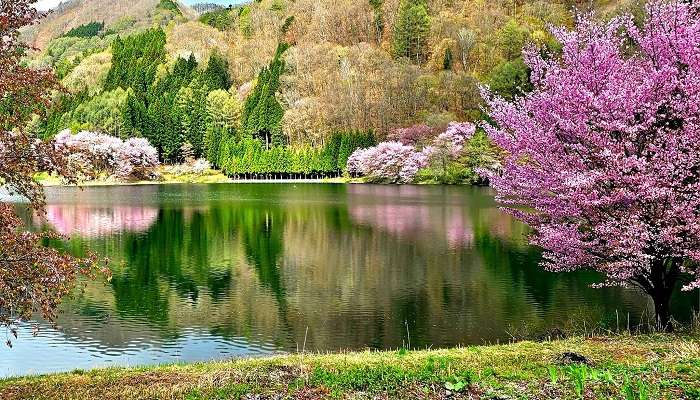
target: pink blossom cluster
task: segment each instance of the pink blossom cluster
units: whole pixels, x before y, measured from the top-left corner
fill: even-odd
[[[125,141],[115,137],[94,132],[83,131],[74,135],[68,130],[64,130],[54,138],[55,147],[67,150],[70,162],[80,165],[88,164],[99,171],[109,174],[121,179],[151,179],[154,175],[154,170],[159,164],[157,150],[144,138],[132,138]]]
[[[57,147],[64,147],[73,150],[70,157],[85,159],[89,157],[94,167],[100,170],[113,170],[116,165],[115,155],[123,144],[122,140],[112,136],[86,131],[80,132],[74,135],[68,130],[63,130],[54,138],[54,142]]]
[[[443,161],[450,161],[459,158],[464,148],[464,143],[474,135],[476,131],[476,127],[473,123],[459,122],[451,122],[448,127],[447,130],[439,135],[430,146],[426,146],[422,152],[427,156],[430,163],[438,160]]]
[[[349,174],[356,176],[365,176],[369,181],[392,183],[408,183],[412,182],[419,170],[426,166],[426,158],[421,152],[417,152],[413,146],[401,144],[400,142],[390,141],[380,143],[376,146],[371,148],[357,150],[349,157],[347,167]]]
[[[408,127],[393,129],[388,136],[391,141],[397,141],[407,145],[412,145],[414,146],[431,141],[435,136],[435,129],[425,124],[421,124]]]
[[[453,122],[448,126],[447,130],[434,139],[431,145],[425,147],[420,151],[414,146],[395,141],[383,142],[372,148],[356,150],[349,158],[347,164],[347,171],[352,176],[363,176],[372,181],[392,183],[410,183],[414,181],[416,176],[421,169],[425,168],[437,160],[447,162],[458,158],[462,151],[465,141],[474,135],[476,128],[473,124]]]
[[[646,7],[646,20],[641,27],[636,26],[631,16],[621,16],[602,24],[591,17],[579,17],[576,30],[552,29],[562,46],[562,57],[554,57],[534,48],[525,50],[525,59],[532,70],[533,92],[510,103],[484,91],[491,110],[490,115],[495,124],[485,126],[487,133],[507,154],[502,171],[486,172],[502,203],[516,216],[535,229],[531,241],[545,249],[546,267],[558,271],[586,268],[598,269],[608,277],[606,284],[634,283],[653,296],[659,314],[667,312],[670,293],[682,275],[690,276],[685,290],[700,287],[700,99],[700,17],[690,4],[682,2],[651,1]]]
[[[145,138],[130,138],[124,142],[116,154],[117,166],[115,174],[121,178],[127,179],[148,180],[154,178],[154,169],[159,164],[157,151]]]
[[[98,237],[116,234],[124,232],[144,232],[158,219],[158,209],[150,207],[116,206],[110,207],[76,204],[51,204],[46,207],[46,217],[56,231],[64,235],[79,235],[83,237]],[[37,222],[43,220],[42,216],[36,216]]]

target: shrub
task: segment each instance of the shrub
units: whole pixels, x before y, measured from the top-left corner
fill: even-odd
[[[203,174],[211,169],[211,165],[210,162],[205,159],[199,159],[193,164],[192,168],[192,172],[199,175]]]
[[[482,133],[475,137],[476,128],[473,124],[452,122],[446,130],[419,151],[416,147],[396,141],[383,142],[372,148],[356,150],[347,160],[346,168],[349,175],[353,177],[364,177],[371,182],[398,183],[409,183],[417,181],[425,181],[451,184],[480,182],[475,170],[482,167],[498,168],[498,152]],[[411,130],[410,137],[415,137],[414,133],[426,129],[419,125],[407,129]]]
[[[225,31],[232,27],[235,21],[235,17],[232,12],[232,10],[227,8],[210,11],[202,14],[199,18],[199,22],[206,24],[215,28],[222,31]]]

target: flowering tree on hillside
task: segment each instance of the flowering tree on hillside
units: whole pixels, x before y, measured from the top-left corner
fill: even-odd
[[[446,131],[442,133],[434,140],[433,144],[424,148],[423,153],[427,156],[429,164],[439,169],[444,173],[447,169],[449,164],[461,156],[465,143],[468,139],[472,138],[476,131],[476,127],[471,123],[460,123],[452,122],[448,127]]]
[[[56,88],[56,82],[50,72],[33,70],[21,66],[20,59],[27,49],[18,40],[19,28],[31,24],[38,15],[32,6],[33,0],[0,1],[0,184],[12,194],[20,195],[28,200],[31,208],[38,213],[43,213],[44,207],[43,191],[33,178],[38,171],[55,172],[74,182],[77,171],[68,170],[66,162],[67,148],[63,147],[58,148],[52,143],[44,143],[24,133],[21,128],[32,114],[39,111],[43,105],[48,103],[50,90]],[[95,272],[96,261],[94,257],[86,259],[77,259],[40,244],[45,238],[59,238],[55,233],[31,233],[23,230],[21,221],[16,215],[12,204],[0,202],[0,326],[8,329],[15,335],[19,323],[32,317],[34,312],[41,312],[46,319],[53,320],[61,298],[72,290],[79,274],[90,274]]]
[[[389,137],[390,140],[400,142],[406,145],[418,145],[433,139],[435,136],[435,129],[425,124],[419,124],[408,127],[395,129],[390,132]]]
[[[545,57],[538,49],[528,48],[524,54],[532,73],[533,92],[512,102],[486,94],[495,125],[485,126],[491,138],[508,153],[499,172],[486,172],[498,194],[497,198],[510,212],[533,228],[532,242],[545,250],[544,267],[558,272],[591,267],[608,277],[602,285],[636,285],[652,297],[661,327],[669,327],[670,314],[669,303],[672,290],[682,281],[684,291],[700,287],[700,103],[700,18],[692,6],[685,3],[656,1],[648,4],[646,20],[642,27],[635,26],[631,16],[622,16],[602,25],[588,17],[580,18],[574,31],[553,28],[553,33],[563,45],[562,57]]]

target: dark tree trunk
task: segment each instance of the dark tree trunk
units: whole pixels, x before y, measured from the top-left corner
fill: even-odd
[[[670,299],[672,291],[672,287],[671,290],[665,291],[660,291],[652,295],[651,296],[654,303],[655,313],[655,319],[656,327],[660,330],[669,332],[673,330],[673,326],[671,322]]]
[[[657,329],[664,331],[672,331],[673,327],[671,321],[672,317],[670,309],[670,304],[671,296],[680,276],[680,266],[683,260],[672,258],[660,259],[654,262],[649,275],[635,280],[651,298],[654,304],[655,310],[655,324]]]

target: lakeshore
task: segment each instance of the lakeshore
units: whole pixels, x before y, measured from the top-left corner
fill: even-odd
[[[169,166],[162,166],[158,168],[159,179],[154,180],[132,181],[126,181],[114,179],[110,177],[98,177],[97,179],[81,182],[79,186],[83,187],[96,186],[114,186],[147,185],[188,184],[248,183],[365,183],[360,179],[355,179],[343,177],[330,178],[300,179],[238,179],[230,177],[218,170],[212,169],[203,173],[173,173],[173,167]],[[50,176],[46,174],[40,174],[35,179],[45,187],[67,186],[62,180],[55,176]]]
[[[7,399],[310,399],[331,398],[354,399],[469,399],[474,398],[497,399],[576,399],[613,398],[636,399],[697,399],[700,394],[700,343],[695,336],[655,335],[572,338],[557,341],[523,342],[501,345],[458,347],[443,350],[364,352],[325,354],[296,354],[225,361],[136,368],[116,368],[0,380],[0,397]]]

